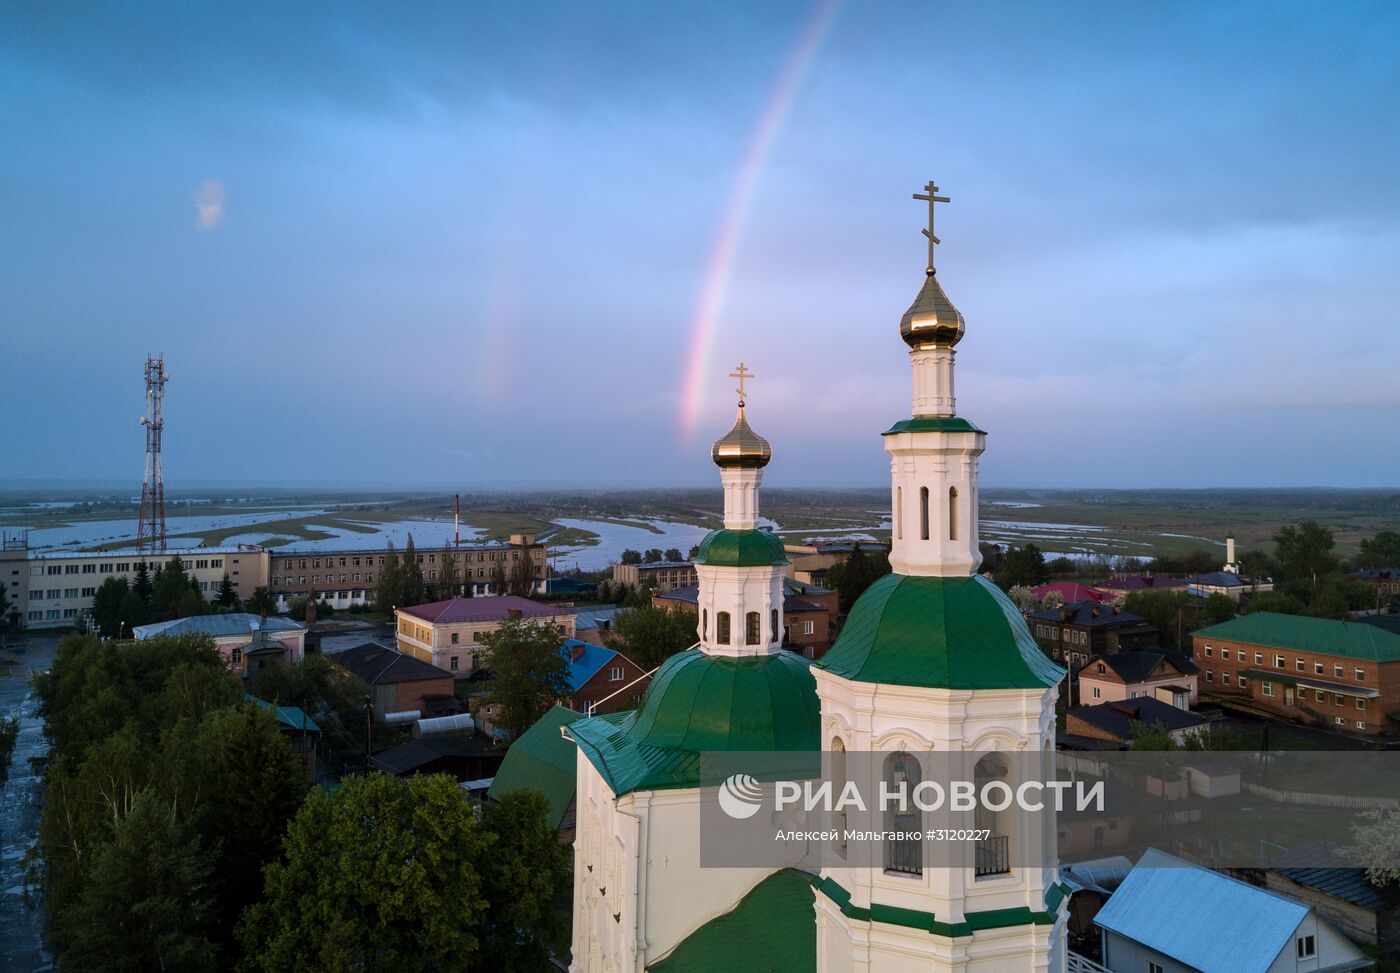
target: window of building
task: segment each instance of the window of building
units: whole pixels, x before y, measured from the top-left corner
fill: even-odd
[[[1324,663],[1319,662],[1314,662],[1314,671],[1316,675],[1324,675],[1325,671]]]
[[[949,487],[948,499],[949,540],[958,540],[958,492],[956,487]]]
[[[1164,973],[1162,965],[1148,960],[1147,965],[1147,973]]]
[[[1334,677],[1339,679],[1344,677],[1344,667],[1341,665],[1334,665]]]
[[[1345,697],[1339,693],[1334,694],[1335,700],[1336,705],[1344,705]]]
[[[1256,652],[1254,655],[1254,663],[1257,665],[1263,665],[1263,657],[1262,653]]]
[[[1315,690],[1315,697],[1316,701],[1321,702],[1326,702],[1326,693],[1321,690]]]
[[[71,619],[77,617],[77,609],[63,609],[63,619]]]
[[[221,568],[223,565],[223,561],[220,557],[215,559],[210,559],[209,564],[211,568]]]
[[[1314,935],[1306,935],[1298,938],[1297,943],[1297,957],[1301,959],[1314,957],[1316,954],[1316,943]]]
[[[894,511],[896,526],[896,538],[902,540],[903,538],[903,512],[902,487],[897,487]]]
[[[1355,677],[1357,681],[1365,681],[1365,670],[1361,668],[1355,668]]]
[[[1206,682],[1210,683],[1214,683],[1214,675],[1213,670],[1207,669],[1205,672]]]
[[[815,628],[815,623],[811,620],[802,622],[802,635],[810,635],[814,634]]]
[[[1206,657],[1213,657],[1213,651],[1211,646],[1207,645],[1204,651]]]
[[[920,488],[920,526],[921,539],[928,540],[930,536],[929,529],[929,491],[927,487]]]
[[[64,574],[77,574],[79,571],[79,565],[64,565]]]
[[[94,597],[96,589],[95,587],[87,587],[82,589],[81,596],[84,597]]]
[[[1229,686],[1231,685],[1231,673],[1227,671],[1222,671],[1221,677],[1222,685]]]
[[[1240,674],[1238,678],[1238,684],[1239,688],[1243,689],[1248,687],[1248,683],[1247,678],[1244,674]]]
[[[1092,698],[1097,699],[1101,699],[1101,688],[1096,686],[1092,690]]]
[[[46,620],[59,620],[60,616],[59,610],[55,609],[50,609],[45,612]]]
[[[1274,657],[1274,667],[1281,669],[1285,667],[1286,663],[1284,656],[1276,654]]]
[[[35,622],[42,620],[43,612],[36,610],[28,612],[28,621]]]
[[[1220,651],[1220,656],[1222,660],[1228,661],[1231,657],[1230,653],[1230,649],[1226,647],[1222,647]]]
[[[1295,660],[1296,671],[1301,672],[1305,672],[1305,660],[1300,658]]]
[[[1363,698],[1357,698],[1355,702],[1356,708],[1360,710],[1365,710],[1366,706],[1366,700]]]
[[[1355,721],[1355,725],[1358,730],[1366,730],[1366,725],[1365,721],[1358,720]]]
[[[243,654],[240,648],[236,647],[232,649],[230,657],[231,661],[235,666],[242,662]]]
[[[82,574],[94,574],[97,570],[97,564],[84,564],[82,567]]]
[[[478,631],[473,633],[473,642],[481,642],[482,640],[483,632]]]
[[[58,575],[62,573],[62,566],[47,566],[47,574],[52,576],[53,575]]]
[[[761,644],[761,615],[757,612],[748,612],[746,615],[746,644],[751,645],[756,645]]]
[[[459,656],[454,655],[449,658],[450,669],[454,671],[458,670],[459,666]],[[456,640],[454,635],[454,637],[454,643]]]
[[[1266,681],[1262,683],[1261,691],[1263,696],[1268,697],[1272,697],[1276,696],[1274,683]]]
[[[64,591],[63,597],[68,598],[75,598],[79,596],[79,588],[66,588]]]
[[[456,632],[452,632],[450,636],[450,643],[454,645],[459,644],[459,637],[460,633]]]
[[[775,608],[770,610],[770,630],[771,634],[770,641],[774,643],[779,642],[781,635],[779,614],[778,610]]]
[[[717,612],[716,639],[716,643],[727,645],[730,641],[730,614],[727,612]]]
[[[620,666],[615,666],[609,668],[609,681],[612,682],[621,681],[624,677],[624,669]]]
[[[62,597],[62,589],[47,589],[47,595],[49,599],[56,599]]]
[[[1345,718],[1337,715],[1334,719],[1335,723],[1340,726],[1345,726],[1347,722]]]

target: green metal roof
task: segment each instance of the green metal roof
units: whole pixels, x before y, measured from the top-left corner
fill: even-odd
[[[710,533],[702,540],[695,562],[701,564],[720,566],[752,566],[779,565],[788,563],[782,539],[771,531],[761,530],[738,530],[720,529]]]
[[[897,423],[881,435],[887,436],[905,432],[927,432],[931,431],[950,432],[983,432],[966,419],[958,416],[946,417],[918,417],[906,419]]]
[[[654,675],[639,710],[590,718],[569,726],[570,734],[616,795],[642,790],[694,787],[700,786],[700,752],[815,751],[819,749],[819,703],[808,661],[791,652],[734,658],[690,650],[670,657]]]
[[[856,602],[835,644],[815,666],[852,681],[957,689],[1036,688],[1053,686],[1063,678],[1066,671],[1049,660],[1035,643],[1020,612],[1001,590],[983,577],[917,577],[889,574],[874,582]]]
[[[1370,624],[1267,612],[1255,612],[1195,631],[1194,637],[1245,643],[1312,653],[1340,656],[1355,660],[1381,662],[1400,661],[1400,635]]]
[[[716,918],[697,929],[665,958],[647,968],[653,973],[816,973],[816,923],[813,905],[813,875],[792,869],[784,869],[759,882],[730,912]]]
[[[583,718],[581,714],[560,705],[555,705],[511,745],[488,791],[488,798],[498,800],[507,793],[524,788],[533,788],[543,793],[549,804],[548,825],[557,828],[576,791],[576,751],[574,745],[560,733],[560,728]]]

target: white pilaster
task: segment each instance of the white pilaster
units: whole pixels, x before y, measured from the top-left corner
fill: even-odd
[[[946,417],[955,415],[954,372],[955,351],[952,347],[941,345],[926,345],[913,349],[910,353],[913,378],[912,414],[917,417],[941,416]]]

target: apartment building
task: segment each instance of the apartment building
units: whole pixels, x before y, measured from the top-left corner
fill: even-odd
[[[1400,633],[1387,625],[1258,612],[1193,632],[1193,653],[1201,674],[1201,691],[1301,723],[1369,736],[1394,733],[1400,729]]]
[[[228,547],[204,547],[140,554],[132,550],[97,552],[38,552],[17,547],[0,552],[0,578],[6,583],[11,607],[10,616],[27,628],[73,626],[90,610],[96,590],[109,578],[121,578],[133,583],[143,561],[152,579],[158,567],[176,557],[207,600],[215,599],[226,572],[240,598],[248,598],[257,587],[267,584],[267,552],[255,546],[243,545]]]
[[[373,601],[376,582],[390,554],[384,546],[343,551],[305,550],[277,550],[271,554],[269,589],[284,604],[313,592],[337,609]],[[505,543],[462,544],[451,548],[420,548],[415,553],[426,583],[435,584],[448,572],[447,561],[453,561],[459,584],[471,586],[471,593],[478,596],[498,594],[498,580],[503,573],[508,582],[523,560],[528,562],[533,592],[542,591],[548,574],[547,548],[532,534],[512,534]],[[394,554],[401,559],[406,555],[400,549]]]
[[[654,592],[664,593],[697,585],[698,577],[692,561],[662,561],[642,564],[613,564],[612,569],[612,582],[625,584],[635,587],[648,583]]]
[[[562,630],[562,639],[574,639],[576,615],[572,605],[542,603],[514,595],[451,599],[395,610],[397,648],[402,653],[463,677],[469,676],[483,666],[486,651],[481,639],[510,618],[526,618],[556,625]]]

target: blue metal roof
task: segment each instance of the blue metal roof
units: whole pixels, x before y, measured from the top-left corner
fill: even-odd
[[[569,660],[570,692],[577,692],[591,678],[618,655],[616,651],[599,645],[570,638],[562,644],[560,652]],[[576,659],[573,656],[576,650],[579,654]]]
[[[286,618],[273,616],[265,619],[253,613],[220,613],[195,616],[134,627],[133,633],[137,640],[143,640],[157,636],[174,636],[188,634],[206,634],[216,638],[249,634],[259,630],[271,633],[296,631],[305,629],[304,625]]]
[[[302,708],[289,706],[275,706],[267,701],[249,694],[245,694],[245,700],[253,702],[263,709],[275,710],[275,714],[280,725],[289,729],[308,732],[320,733],[319,727],[305,712]]]
[[[575,627],[576,631],[590,630],[600,628],[604,622],[612,622],[619,613],[632,610],[623,606],[609,605],[603,606],[576,609]]]
[[[1204,973],[1265,973],[1283,950],[1292,946],[1292,935],[1309,911],[1307,907],[1275,894],[1191,864],[1156,849],[1148,850],[1094,919],[1098,925]]]

